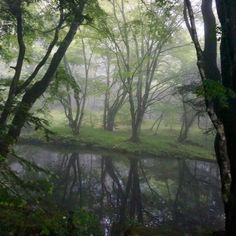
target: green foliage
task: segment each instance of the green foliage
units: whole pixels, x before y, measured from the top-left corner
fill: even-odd
[[[236,98],[236,93],[232,90],[231,89],[226,87],[219,82],[219,81],[210,80],[207,80],[203,81],[202,85],[198,87],[196,91],[197,95],[206,97],[210,100],[212,100],[219,103],[218,104],[222,107],[220,108],[227,108],[229,104],[229,100],[235,98]]]
[[[54,23],[56,18],[58,15],[58,10],[49,4],[40,11],[37,9],[41,9],[40,5],[42,1],[36,0],[38,1],[20,1],[24,4],[21,4],[21,9],[23,20],[23,27],[24,29],[23,34],[25,45],[27,45],[25,60],[28,62],[33,62],[38,55],[35,54],[35,43],[39,38],[42,43],[47,41],[52,35],[52,33],[45,35],[44,31],[50,30],[55,27]],[[0,26],[1,34],[0,36],[1,40],[0,47],[1,57],[7,62],[14,60],[16,56],[17,44],[18,44],[16,34],[16,16],[12,11],[8,4],[0,4],[1,22]],[[6,0],[2,2],[7,2]],[[54,6],[56,3],[54,1]]]
[[[16,206],[14,207],[4,206],[0,207],[1,211],[0,222],[1,224],[0,228],[0,232],[5,232],[5,235],[14,235],[18,234],[23,235],[59,235],[63,236],[67,235],[66,232],[66,224],[63,220],[63,214],[59,212],[53,211],[55,212],[50,212],[50,215],[40,209],[31,210],[27,206],[23,207]]]
[[[0,220],[1,225],[0,230],[1,235],[25,235],[25,236],[32,235],[41,235],[46,236],[50,235],[65,236],[91,236],[89,235],[97,236],[102,236],[101,227],[98,220],[93,214],[82,209],[76,210],[70,213],[62,212],[58,210],[48,206],[46,211],[39,208],[31,209],[25,205],[8,204],[6,203],[4,204],[0,204],[1,213]]]
[[[60,100],[67,97],[69,95],[75,94],[75,96],[79,96],[81,89],[79,82],[75,80],[73,76],[68,74],[68,73],[65,69],[64,65],[60,65],[58,69],[57,70],[54,81],[53,82],[50,86],[49,88],[49,92],[50,96],[49,101]]]
[[[79,235],[88,236],[92,235],[95,236],[101,236],[102,234],[101,227],[97,218],[95,215],[89,212],[84,209],[76,209],[72,214],[72,222],[74,226],[73,233],[72,231],[71,235],[76,236],[81,236]]]
[[[0,232],[4,232],[4,235],[16,235],[16,233],[22,235],[30,235],[35,232],[41,233],[42,229],[51,226],[50,230],[54,230],[56,225],[61,227],[61,223],[57,220],[61,213],[54,208],[54,204],[50,204],[50,207],[47,206],[47,210],[51,211],[53,216],[48,216],[46,210],[45,212],[46,206],[42,202],[43,197],[49,195],[52,189],[52,186],[48,179],[39,178],[34,180],[30,179],[24,179],[24,177],[16,175],[15,173],[8,168],[7,163],[1,162],[1,169],[0,176],[1,180],[0,187],[0,208],[1,212],[0,217]],[[17,158],[19,164],[24,168],[30,169],[33,173],[34,171],[41,172],[45,172],[39,167],[37,167],[29,162],[14,155],[12,155],[12,161],[17,159],[13,159],[13,156]]]
[[[156,0],[156,2],[160,7],[173,6],[174,6],[175,1],[171,0]]]
[[[1,179],[0,186],[0,235],[22,235],[26,236],[31,235],[45,235],[70,236],[91,235],[98,236],[102,235],[100,225],[98,219],[91,213],[83,209],[78,209],[72,212],[67,212],[66,210],[62,210],[53,200],[52,196],[54,189],[50,178],[52,174],[19,157],[15,157],[23,167],[27,169],[27,176],[17,176],[14,172],[10,171],[6,165],[1,162],[1,170],[0,175]]]
[[[26,125],[28,125],[32,127],[33,126],[35,130],[39,130],[37,129],[43,130],[44,134],[46,139],[49,140],[50,136],[54,134],[48,127],[49,127],[49,123],[46,119],[35,116],[33,114],[29,113],[27,118],[26,121]]]
[[[107,15],[105,11],[102,8],[97,0],[91,0],[90,2],[89,0],[87,7],[86,6],[86,11],[85,20],[87,20],[87,25],[94,27],[95,26],[103,22],[104,19],[106,19]]]

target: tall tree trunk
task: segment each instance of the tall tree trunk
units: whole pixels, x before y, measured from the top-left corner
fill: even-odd
[[[113,131],[114,130],[115,120],[116,113],[111,111],[108,111],[106,119],[106,128],[104,129],[111,131]]]
[[[224,86],[236,92],[236,1],[216,0],[218,14],[221,25],[222,32],[220,52],[221,52],[221,67],[222,81]],[[228,108],[224,109],[220,114],[220,116],[224,125],[226,139],[227,141],[227,149],[230,162],[230,169],[232,181],[231,182],[229,197],[228,202],[226,209],[226,232],[228,236],[236,235],[236,100],[234,96],[229,96],[228,103]]]
[[[140,141],[140,136],[141,124],[134,123],[133,125],[132,123],[132,132],[131,141],[135,143],[141,142]]]
[[[127,93],[124,89],[124,87],[123,85],[119,85],[118,91],[114,94],[112,95],[113,99],[111,100],[112,87],[110,79],[110,67],[109,63],[110,63],[109,59],[108,59],[107,74],[107,82],[106,86],[107,86],[105,94],[104,106],[103,123],[103,128],[109,131],[113,131],[114,129],[116,115],[123,105],[125,101]]]
[[[15,68],[14,66],[15,72],[9,89],[8,96],[8,97],[0,117],[0,128],[2,129],[6,125],[7,121],[8,118],[11,113],[12,107],[15,97],[18,84],[21,74],[23,64],[25,55],[26,47],[25,48],[24,38],[23,27],[24,29],[23,22],[22,5],[21,1],[12,3],[13,2],[7,1],[5,0],[8,6],[11,13],[16,19],[16,28],[18,45],[19,49],[17,61]]]
[[[183,118],[182,125],[178,139],[179,142],[185,142],[187,140],[188,134],[190,129],[193,124],[197,114],[185,114],[187,113],[183,114]],[[187,117],[190,115],[192,117]]]
[[[80,107],[80,111],[78,116],[78,120],[76,130],[76,134],[79,135],[83,120],[86,101],[87,99],[88,88],[89,70],[91,65],[91,61],[93,53],[93,50],[89,58],[87,58],[86,52],[85,43],[82,36],[81,42],[82,42],[83,55],[85,66],[85,83],[84,90],[82,98],[82,100],[81,104],[78,104],[77,102],[77,108],[78,106]],[[75,94],[75,99],[77,95]],[[75,100],[78,102],[78,101],[76,98]]]
[[[216,64],[216,28],[214,15],[212,9],[212,0],[202,0],[202,8],[205,30],[205,47],[204,52],[202,52],[197,35],[193,12],[190,0],[185,0],[185,5],[188,10],[189,21],[187,18],[185,13],[185,20],[196,49],[198,61],[198,66],[203,83],[207,80],[214,80],[220,83],[222,82],[224,86],[236,92],[236,40],[236,2],[234,1],[216,0],[218,14],[221,24],[222,29],[221,50],[221,77]],[[227,107],[222,107],[217,100],[212,101],[206,92],[205,99],[208,113],[214,126],[217,131],[217,135],[215,143],[216,153],[217,159],[220,169],[222,185],[222,191],[225,209],[226,223],[226,235],[231,236],[236,235],[236,158],[235,160],[236,152],[236,104],[235,99],[228,94],[225,96],[228,96]]]
[[[123,89],[122,87],[118,89],[123,92],[120,93],[119,95],[119,92],[117,93],[114,101],[113,102],[109,101],[108,101],[108,106],[105,108],[103,108],[107,110],[104,110],[104,129],[111,131],[115,130],[114,129],[116,115],[123,105],[124,104],[127,93],[128,92],[123,91]],[[111,102],[112,104],[113,105],[109,105]]]
[[[140,142],[140,138],[141,128],[142,123],[144,114],[144,112],[140,111],[142,112],[137,112],[135,113],[139,113],[134,116],[134,121],[132,118],[132,132],[131,141],[134,142]]]

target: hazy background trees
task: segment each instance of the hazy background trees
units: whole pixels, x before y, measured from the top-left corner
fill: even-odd
[[[197,86],[199,78],[189,79],[194,65],[194,55],[187,32],[183,25],[182,8],[181,3],[175,5],[171,4],[164,6],[159,3],[151,3],[118,0],[114,0],[102,5],[96,17],[84,19],[87,24],[82,26],[60,64],[55,75],[49,80],[54,80],[45,96],[49,107],[51,118],[56,113],[62,122],[66,119],[73,133],[79,135],[81,127],[88,126],[102,127],[107,130],[112,131],[119,127],[129,129],[132,142],[139,142],[141,129],[144,120],[144,129],[152,129],[154,133],[158,133],[159,126],[180,130],[179,140],[186,140],[190,126],[197,128],[198,118],[193,104],[189,104],[196,95],[194,87],[191,91],[183,88],[193,83]],[[33,80],[38,81],[44,70],[51,68],[47,61],[51,60],[50,56],[53,46],[59,45],[57,41],[66,34],[66,16],[72,8],[70,4],[63,6],[65,13],[60,10],[57,14],[47,13],[56,9],[47,7],[39,14],[45,14],[35,24],[41,25],[43,21],[50,22],[50,17],[54,16],[52,23],[56,15],[60,21],[60,14],[64,14],[61,18],[61,34],[57,40],[60,28],[49,30],[54,27],[47,23],[47,28],[32,32],[25,30],[24,40],[30,39],[29,50],[28,48],[22,74],[23,80],[18,85],[14,95],[10,94],[6,97],[10,80],[7,79],[7,71],[13,60],[13,53],[8,47],[10,43],[14,43],[14,39],[10,20],[3,21],[2,28],[6,31],[3,35],[2,59],[5,63],[2,75],[2,89],[6,91],[2,93],[2,125],[11,122],[13,107],[16,107],[15,100],[19,101],[26,87],[32,88]],[[30,16],[38,14],[35,3],[24,8],[28,10],[34,9]],[[20,132],[15,125],[11,132],[15,134]],[[93,17],[92,10],[88,6],[87,10]],[[6,107],[12,103],[12,110]],[[177,86],[179,95],[175,95]],[[42,97],[37,106],[44,100]],[[59,114],[62,109],[65,115]],[[16,121],[19,128],[18,116]],[[40,64],[35,65],[38,59]],[[51,35],[55,29],[55,35]],[[37,94],[39,89],[37,84]]]

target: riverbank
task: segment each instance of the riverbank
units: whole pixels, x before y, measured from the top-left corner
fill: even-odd
[[[200,133],[192,133],[195,142],[191,142],[191,136],[187,143],[178,143],[177,138],[178,133],[175,129],[171,131],[161,130],[158,134],[154,135],[150,130],[143,130],[140,140],[140,143],[132,143],[129,139],[131,133],[127,130],[120,130],[112,132],[97,128],[86,127],[82,128],[79,136],[73,136],[69,129],[64,126],[59,127],[53,127],[51,129],[54,134],[49,137],[48,141],[42,131],[26,133],[21,136],[20,141],[22,143],[53,144],[54,145],[98,149],[102,149],[108,151],[112,151],[136,155],[147,155],[159,157],[185,158],[204,159],[214,160],[214,156],[211,139],[204,140]]]

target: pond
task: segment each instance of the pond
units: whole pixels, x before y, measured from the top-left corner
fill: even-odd
[[[156,158],[145,156],[138,157],[126,155],[118,153],[105,153],[97,151],[87,150],[65,149],[56,147],[25,145],[21,145],[16,148],[17,154],[56,174],[52,180],[54,184],[53,199],[61,209],[72,210],[76,208],[85,208],[95,213],[104,227],[104,235],[110,235],[110,230],[112,223],[117,222],[139,222],[149,227],[159,227],[166,226],[174,229],[178,228],[184,232],[189,233],[194,232],[200,229],[207,230],[215,230],[223,227],[224,218],[220,187],[219,171],[217,165],[214,161],[208,161],[185,159],[178,159]],[[28,173],[27,169],[15,161],[12,161],[10,165],[19,175],[27,177]],[[39,178],[40,176],[36,173],[32,178]]]

